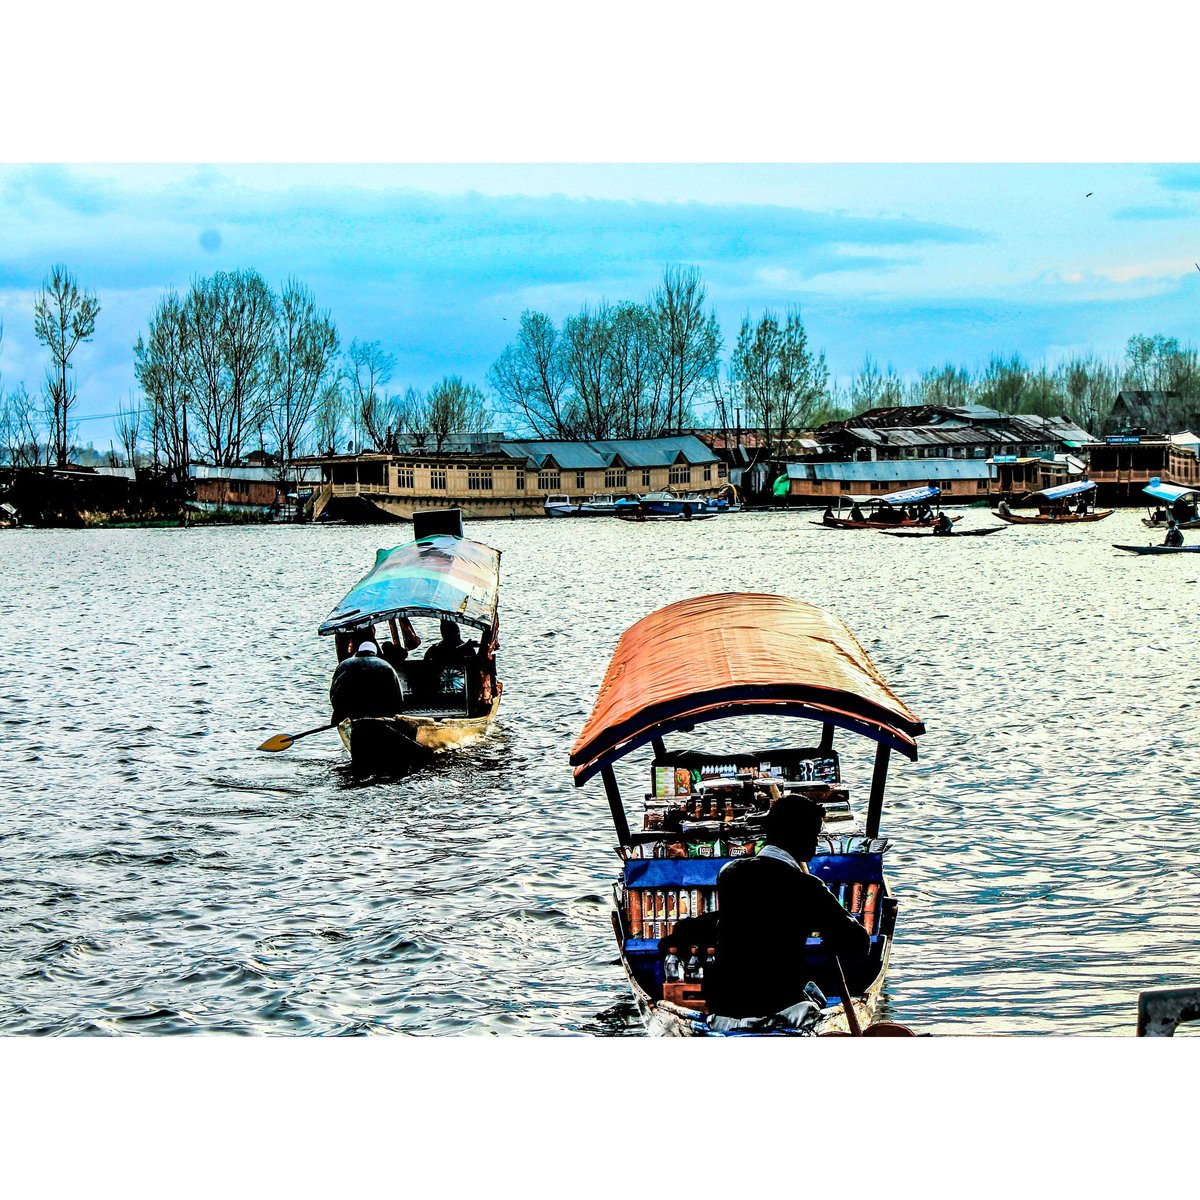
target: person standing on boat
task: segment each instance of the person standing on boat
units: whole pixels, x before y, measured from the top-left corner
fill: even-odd
[[[1167,533],[1163,544],[1166,546],[1179,547],[1184,545],[1184,536],[1176,520],[1173,517],[1169,522]]]
[[[805,957],[808,937],[815,931],[821,936],[823,951],[839,958],[848,977],[870,951],[870,937],[820,880],[808,873],[806,862],[815,856],[824,810],[801,795],[786,795],[777,800],[766,820],[767,845],[756,856],[734,860],[722,867],[717,882],[718,918],[716,958],[706,989],[718,1014],[737,1017],[762,1016],[782,1011],[804,998],[804,986],[813,977]]]
[[[403,709],[405,701],[402,683],[395,669],[379,656],[376,644],[372,641],[364,641],[358,645],[356,652],[340,662],[335,670],[330,688],[330,700],[333,710],[333,722],[338,723],[346,719],[393,716]]]

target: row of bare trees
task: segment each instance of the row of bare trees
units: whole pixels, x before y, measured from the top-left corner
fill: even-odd
[[[722,337],[715,313],[706,307],[706,290],[697,269],[669,266],[657,288],[644,303],[625,302],[588,307],[565,319],[559,329],[546,313],[528,310],[522,314],[516,339],[507,346],[488,374],[501,411],[539,437],[558,439],[658,436],[694,424],[698,408],[709,399],[716,385]]]

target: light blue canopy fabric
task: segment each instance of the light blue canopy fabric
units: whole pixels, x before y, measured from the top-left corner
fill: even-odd
[[[1077,481],[1041,490],[1033,495],[1042,496],[1050,500],[1055,500],[1093,490],[1097,487],[1096,482],[1086,481]]]
[[[1177,500],[1184,497],[1198,497],[1200,493],[1197,489],[1156,482],[1142,489],[1144,493],[1167,504],[1172,504]]]
[[[912,488],[895,492],[879,497],[867,495],[846,495],[846,499],[862,504],[867,502],[878,503],[886,502],[895,505],[902,505],[919,502],[935,498],[941,494],[941,489],[935,486],[925,486]]]
[[[486,630],[494,626],[498,601],[500,552],[480,543],[450,535],[438,535],[390,549],[379,549],[374,567],[356,583],[319,628],[319,634],[332,634],[374,622],[402,616],[439,616]]]

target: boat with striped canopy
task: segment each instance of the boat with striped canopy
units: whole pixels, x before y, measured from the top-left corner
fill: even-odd
[[[772,803],[787,792],[800,792],[824,809],[823,839],[807,870],[821,878],[871,934],[871,956],[846,996],[818,937],[809,939],[803,960],[822,999],[808,1032],[844,1030],[851,1017],[865,1027],[875,1013],[888,965],[897,907],[883,873],[883,855],[889,844],[879,836],[888,764],[893,751],[915,761],[923,723],[889,688],[861,645],[839,617],[799,600],[768,594],[727,593],[686,599],[648,615],[621,635],[592,710],[570,753],[576,787],[602,777],[624,865],[614,888],[611,921],[638,1010],[652,1033],[688,1036],[733,1033],[720,1014],[709,1013],[702,982],[669,980],[663,965],[679,939],[696,939],[701,952],[715,943],[718,874],[726,863],[762,849],[755,832]],[[668,749],[667,737],[735,717],[800,718],[820,726],[816,745],[753,750],[740,746]],[[854,817],[833,739],[839,729],[877,744],[864,820]],[[621,759],[644,746],[652,749],[651,780],[640,829],[631,828],[614,769]]]

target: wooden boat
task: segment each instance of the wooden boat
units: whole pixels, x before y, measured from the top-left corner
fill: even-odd
[[[1200,552],[1200,545],[1169,546],[1160,544],[1145,545],[1112,544],[1113,548],[1138,555],[1171,554]]]
[[[356,768],[371,770],[406,770],[433,754],[468,743],[484,733],[497,712],[503,686],[496,676],[495,654],[498,634],[499,551],[463,537],[460,509],[415,513],[413,522],[416,541],[378,552],[375,564],[352,588],[319,628],[320,635],[335,635],[341,658],[350,651],[346,639],[387,623],[394,646],[402,645],[401,626],[415,618],[447,620],[480,630],[479,646],[452,667],[411,658],[393,662],[406,698],[405,709],[395,714],[358,717],[342,721],[337,728]]]
[[[1200,515],[1197,510],[1200,499],[1200,490],[1161,482],[1160,478],[1153,478],[1143,492],[1159,502],[1156,508],[1147,508],[1147,517],[1141,521],[1148,528],[1166,528],[1172,518],[1181,529],[1200,527]]]
[[[1007,527],[1004,525],[991,526],[961,530],[955,529],[943,534],[935,530],[903,528],[883,529],[878,531],[884,534],[895,537],[918,538],[935,538],[985,536],[1002,531]]]
[[[544,510],[547,516],[556,517],[568,517],[611,516],[617,511],[618,501],[613,493],[593,493],[588,499],[575,502],[566,494],[549,494],[544,504]]]
[[[821,849],[809,865],[859,918],[871,934],[871,955],[847,1000],[861,1026],[870,1025],[886,974],[897,908],[883,874],[883,854],[888,844],[878,837],[889,758],[893,749],[914,760],[923,723],[889,690],[857,639],[837,617],[804,602],[774,595],[729,593],[691,598],[650,614],[621,635],[594,707],[570,754],[576,787],[602,776],[624,866],[614,886],[612,923],[624,967],[640,1013],[652,1033],[683,1036],[728,1035],[728,1020],[707,1012],[702,982],[664,981],[664,959],[675,937],[715,936],[718,874],[727,861],[759,851],[754,823],[783,791],[801,791],[826,810]],[[796,716],[821,723],[817,746],[763,750],[667,750],[666,736],[723,718]],[[878,743],[865,821],[854,821],[833,742],[838,728]],[[817,938],[811,938],[805,958],[814,983],[824,996],[809,1032],[843,1031],[849,1023],[836,975]],[[614,771],[616,761],[647,744],[654,751],[642,830],[632,832]],[[724,819],[713,838],[684,822],[674,834],[680,811],[720,812]]]
[[[940,504],[935,504],[928,518],[914,518],[906,515],[905,508],[911,505],[929,505],[929,501],[936,501],[941,494],[940,488],[932,486],[907,489],[881,496],[845,495],[840,497],[836,516],[828,509],[822,520],[813,523],[827,528],[858,529],[932,528],[938,518]],[[867,511],[860,519],[852,519],[848,514],[856,506]],[[961,515],[950,518],[956,522],[961,520]]]
[[[658,513],[642,511],[635,506],[633,511],[618,511],[616,515],[619,520],[630,522],[667,522],[678,523],[682,521],[703,520],[718,516],[718,512],[707,510],[685,510],[675,514]]]
[[[1114,510],[1095,510],[1093,494],[1097,486],[1095,482],[1083,480],[1045,489],[1024,497],[1022,503],[1036,503],[1039,510],[1037,516],[1021,516],[1001,508],[992,511],[992,515],[1005,522],[1017,525],[1059,525],[1102,520],[1112,515]],[[1084,513],[1073,511],[1069,499],[1074,496],[1082,497],[1085,505],[1092,505]]]

